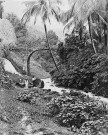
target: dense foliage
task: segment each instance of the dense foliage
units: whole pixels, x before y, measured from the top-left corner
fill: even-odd
[[[51,99],[54,97],[56,97],[60,94],[56,92],[51,92],[51,90],[48,90],[44,89],[46,90],[42,89],[41,90],[38,88],[34,88],[36,89],[31,89],[31,91],[27,91],[19,93],[18,98],[17,96],[17,100],[25,102],[32,104],[37,104],[37,102],[38,100],[41,104],[42,99],[44,103],[51,101]]]
[[[79,132],[79,130],[82,134],[91,132],[91,134],[94,133],[99,132],[99,130],[103,127],[101,126],[105,127],[105,123],[104,126],[100,123],[104,123],[105,122],[104,118],[106,117],[106,121],[108,120],[107,113],[108,113],[107,110],[106,105],[98,101],[91,99],[90,98],[85,96],[80,93],[71,92],[71,96],[70,94],[66,95],[57,97],[59,98],[53,98],[51,101],[48,105],[49,109],[49,113],[51,117],[54,117],[59,124],[63,126],[65,126],[71,128],[72,131]]]
[[[61,72],[59,74],[57,71],[53,71],[51,72],[53,79],[57,85],[67,87],[74,88],[91,92],[91,91],[96,94],[101,95],[108,96],[107,88],[108,88],[107,82],[108,80],[108,60],[107,55],[100,53],[94,54],[93,49],[90,43],[87,42],[87,38],[86,35],[83,35],[83,39],[81,40],[80,41],[79,36],[73,35],[73,34],[65,38],[65,45],[64,45],[61,43],[59,44],[58,49],[58,54],[60,58],[60,65],[59,67]]]
[[[53,120],[62,126],[68,127],[71,131],[74,131],[76,135],[87,135],[85,134],[91,135],[93,134],[94,135],[99,133],[100,132],[104,133],[107,129],[108,119],[108,114],[107,105],[104,103],[100,101],[92,99],[87,96],[84,96],[81,92],[77,92],[72,90],[71,93],[67,93],[60,95],[56,92],[51,92],[51,90],[41,89],[35,88],[30,91],[20,92],[17,98],[19,101],[29,103],[33,105],[33,104],[37,106],[43,106],[43,111],[40,110],[41,114],[45,116],[48,116]]]

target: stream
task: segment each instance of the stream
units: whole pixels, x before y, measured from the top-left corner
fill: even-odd
[[[53,83],[55,82],[52,82],[50,78],[46,78],[48,79],[41,79],[43,80],[45,84],[44,89],[51,89],[51,91],[55,91],[61,94],[64,92],[64,91],[69,93],[71,89],[67,89],[62,87],[55,87],[57,86]],[[101,96],[97,96],[89,92],[87,93],[83,91],[80,91],[81,93],[87,96],[90,96],[88,97],[95,99],[93,100],[98,100],[103,102],[107,104],[108,104],[108,98],[105,98]]]
[[[62,91],[70,92],[70,89],[60,88],[62,87],[56,87],[54,83],[54,82],[51,81],[51,78],[48,78],[44,79],[40,79],[43,80],[45,85],[44,88],[45,89],[51,89],[51,91],[56,91],[61,94],[64,92]],[[4,58],[3,61],[4,59],[3,63],[4,61],[4,69],[9,72],[20,75],[21,77],[21,74],[16,71],[16,70],[10,61]],[[99,100],[103,102],[108,103],[108,98],[105,98],[101,96],[96,96],[93,94],[89,92],[90,93],[88,93],[81,91],[84,95],[88,95],[90,97],[96,99],[94,100]]]

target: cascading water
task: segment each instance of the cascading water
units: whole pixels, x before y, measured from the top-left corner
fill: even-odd
[[[12,65],[10,61],[4,58],[3,60],[4,66],[5,71],[7,71],[11,73],[20,75],[21,77],[21,74],[17,72],[13,65]]]

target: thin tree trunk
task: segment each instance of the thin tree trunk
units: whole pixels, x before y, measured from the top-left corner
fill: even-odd
[[[105,23],[104,26],[104,34],[105,46],[105,51],[107,55],[107,48],[106,50],[107,46],[107,29],[106,31],[107,27]]]
[[[83,30],[83,26],[81,21],[79,32],[80,39],[82,42]]]
[[[34,50],[34,51],[30,53],[27,59],[27,75],[30,76],[31,75],[30,70],[30,59],[33,54],[37,51],[41,51],[48,50],[50,49],[37,49],[39,50]]]
[[[2,2],[0,4],[0,19],[2,19],[2,16],[3,8],[1,4]],[[0,41],[1,43],[1,39],[0,37]]]
[[[106,34],[107,36],[106,35],[107,40],[106,49],[107,52],[106,53],[108,56],[108,16],[107,14],[106,20],[107,24],[106,29]]]
[[[99,33],[99,43],[102,43],[102,25],[100,17],[98,15],[98,21]]]
[[[104,24],[104,33],[105,45],[105,49],[107,55],[108,53],[108,25]],[[105,18],[105,20],[106,20],[106,19]]]
[[[107,37],[106,46],[106,53],[108,56],[108,4],[107,2],[106,9],[106,18],[105,19],[107,23],[106,26],[106,36],[107,34],[106,39]]]
[[[88,20],[89,32],[92,45],[93,45],[94,52],[97,53],[93,40],[92,34],[91,21],[91,15],[90,17],[89,15]]]
[[[3,3],[1,1],[0,4],[0,19],[2,19],[3,7],[1,4]]]
[[[107,45],[106,52],[107,50],[106,54],[108,54],[108,25],[107,28]]]
[[[46,37],[47,43],[49,50],[51,56],[55,65],[56,69],[60,72],[54,59],[50,46],[48,38],[46,25],[44,22],[44,24],[45,33]]]

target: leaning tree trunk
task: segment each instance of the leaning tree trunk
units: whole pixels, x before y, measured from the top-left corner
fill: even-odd
[[[50,49],[37,49],[39,50],[34,50],[34,51],[30,53],[27,59],[27,75],[30,76],[31,75],[30,70],[30,59],[33,54],[37,51],[41,51],[48,50]]]
[[[91,43],[93,46],[94,52],[97,53],[93,40],[92,34],[91,21],[91,15],[90,17],[89,15],[88,20],[89,31],[91,42]]]
[[[55,65],[56,68],[59,72],[59,70],[53,56],[50,46],[48,38],[46,25],[44,22],[44,25],[45,32],[47,43],[49,50],[51,56]]]

